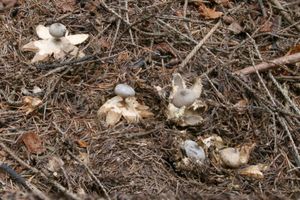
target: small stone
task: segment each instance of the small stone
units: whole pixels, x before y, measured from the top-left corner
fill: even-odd
[[[115,94],[124,98],[131,97],[131,96],[135,96],[135,92],[133,88],[130,86],[126,84],[118,84],[115,88],[114,90]]]
[[[205,159],[205,153],[202,147],[199,146],[195,141],[189,140],[185,140],[182,145],[181,147],[184,151],[187,157],[195,160],[196,161],[203,162]]]

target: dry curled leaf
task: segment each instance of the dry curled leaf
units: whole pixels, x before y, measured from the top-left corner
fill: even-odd
[[[23,134],[21,138],[27,148],[30,153],[40,154],[44,152],[45,150],[44,146],[43,148],[43,143],[39,136],[39,135],[34,132],[28,132],[24,134]]]
[[[47,169],[53,172],[58,172],[61,168],[62,166],[63,168],[64,163],[62,159],[56,156],[54,156],[50,158],[47,165]]]
[[[204,17],[206,19],[215,19],[220,18],[223,14],[222,12],[216,11],[215,10],[215,9],[208,8],[204,3],[200,3],[199,5],[199,9],[200,15]]]
[[[224,6],[228,6],[230,1],[231,0],[214,0],[215,3],[216,1],[216,3]]]
[[[107,125],[111,126],[115,124],[120,120],[122,116],[125,118],[128,123],[134,123],[138,122],[143,118],[147,118],[153,116],[153,115],[154,114],[149,111],[149,107],[141,104],[137,101],[135,97],[131,97],[123,98],[119,96],[116,96],[111,99],[109,99],[106,103],[101,106],[97,113],[98,117],[101,119],[105,118]]]
[[[17,3],[19,1],[15,0],[0,0],[0,11],[4,9],[8,9],[14,7]]]
[[[239,170],[238,174],[252,178],[259,179],[263,179],[264,177],[264,176],[263,172],[267,170],[268,168],[268,166],[264,164],[259,164],[255,165],[252,165]]]
[[[266,32],[272,32],[273,24],[272,22],[266,19],[263,19],[263,23],[259,31],[263,33]]]
[[[235,103],[233,107],[237,110],[239,114],[241,114],[245,113],[246,110],[248,105],[248,100],[246,99],[243,99],[239,100],[236,104]]]
[[[40,61],[44,61],[48,59],[49,57],[53,55],[55,59],[60,59],[64,57],[69,54],[73,56],[83,57],[84,53],[80,51],[79,50],[75,45],[82,43],[88,38],[88,35],[86,34],[67,35],[64,37],[57,39],[52,37],[49,32],[49,27],[46,27],[42,25],[37,25],[36,30],[38,37],[42,39],[42,40],[33,41],[23,46],[22,49],[24,51],[29,51],[36,52],[36,54],[32,60],[31,61],[32,63]]]
[[[297,53],[299,53],[300,51],[300,44],[298,44],[294,46],[290,48],[290,49],[287,54],[287,55],[291,55]]]
[[[21,110],[25,111],[26,115],[30,114],[31,113],[37,109],[38,109],[41,104],[42,106],[42,100],[38,99],[40,98],[30,96],[26,96],[24,97],[23,98],[23,107],[22,105]]]
[[[88,145],[88,143],[82,140],[77,140],[77,144],[78,144],[80,148],[86,148]]]
[[[239,23],[235,21],[231,23],[228,28],[230,30],[235,34],[238,34],[242,32],[243,30],[243,29]]]
[[[70,12],[74,11],[76,7],[75,8],[76,4],[76,0],[55,0],[53,1],[56,7],[63,13]]]
[[[213,136],[210,136],[206,138],[202,139],[202,143],[204,144],[207,149],[211,147],[213,147],[218,150],[219,149],[223,147],[224,147],[224,145],[223,141],[221,137],[216,135],[211,135]]]

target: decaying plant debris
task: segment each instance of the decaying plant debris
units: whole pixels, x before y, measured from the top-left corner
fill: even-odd
[[[133,1],[93,0],[13,1],[0,1],[0,164],[0,170],[0,197],[6,199],[211,199],[299,199],[300,138],[299,133],[300,106],[299,89],[299,2],[286,0],[256,1],[211,0],[203,1],[186,1],[145,0]],[[98,117],[97,112],[109,100],[115,98],[114,89],[119,83],[126,83],[135,89],[135,102],[147,107],[146,111],[153,113],[150,117],[134,118],[134,123],[124,117],[107,127],[106,115]],[[49,42],[49,34],[37,34],[36,27],[48,31],[48,26],[61,22],[70,34],[85,34],[81,44],[72,43],[71,48],[63,52],[46,48],[47,55],[35,57],[37,52],[23,51],[23,46],[40,38]],[[227,166],[219,157],[221,151],[239,152],[249,144],[249,154],[235,166]],[[185,92],[174,93],[174,77],[178,77]],[[191,95],[185,106],[173,96]],[[189,93],[197,83],[197,95]],[[117,95],[118,103],[125,103]],[[196,102],[199,107],[193,111]]]

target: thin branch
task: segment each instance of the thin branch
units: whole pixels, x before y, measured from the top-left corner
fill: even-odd
[[[297,114],[300,115],[300,111],[298,107],[295,104],[284,90],[277,81],[271,73],[268,74],[272,81],[276,86],[281,93],[289,104],[290,104]]]
[[[67,196],[72,199],[76,200],[80,200],[82,198],[80,198],[74,193],[68,190],[59,183],[56,181],[51,179],[51,177],[47,176],[47,175],[40,171],[36,168],[31,166],[18,157],[11,149],[4,144],[5,143],[0,142],[0,145],[5,152],[6,152],[13,158],[23,166],[29,169],[33,172],[39,175],[46,181],[50,183],[59,190]]]
[[[300,62],[300,53],[296,53],[288,56],[284,56],[279,58],[277,58],[271,61],[265,62],[263,62],[255,66],[250,66],[240,70],[238,70],[234,72],[235,74],[246,75],[251,74],[256,72],[256,68],[258,72],[259,71],[263,71],[281,66],[281,65],[292,64],[299,62]]]
[[[288,135],[289,138],[292,144],[292,146],[295,156],[295,160],[297,167],[300,167],[300,158],[298,150],[296,145],[295,144],[295,143],[291,134],[286,123],[285,119],[281,118],[283,117],[278,117],[278,119],[281,124],[285,130]]]
[[[103,184],[100,181],[94,174],[90,168],[84,163],[79,159],[71,152],[69,150],[67,151],[70,156],[72,157],[78,162],[85,167],[88,172],[97,183],[104,193],[107,199],[110,200],[111,200],[111,199]]]
[[[179,68],[181,68],[181,69],[185,67],[191,59],[199,50],[208,39],[217,29],[221,24],[221,21],[217,21],[219,22],[214,25],[214,26],[205,36],[194,48],[187,56],[182,62]]]
[[[270,0],[279,10],[283,17],[291,24],[295,24],[295,22],[285,10],[284,8],[278,0]],[[298,31],[300,31],[300,25],[297,25],[295,26]]]

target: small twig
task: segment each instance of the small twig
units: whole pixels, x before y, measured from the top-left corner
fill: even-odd
[[[251,74],[256,72],[256,68],[259,71],[263,71],[280,66],[281,65],[291,64],[295,63],[300,62],[300,53],[295,53],[297,54],[292,54],[292,55],[280,57],[268,62],[263,62],[255,66],[250,66],[234,72],[235,74],[246,75]]]
[[[107,55],[111,56],[112,51],[116,42],[120,27],[121,22],[119,19],[117,22],[117,31],[116,29],[115,33],[111,46],[110,51],[109,49],[109,54]]]
[[[289,104],[290,104],[297,114],[300,115],[300,111],[299,109],[284,90],[277,81],[271,73],[268,74],[272,81],[276,86],[281,93]]]
[[[257,69],[256,69],[253,56],[251,54],[251,58],[252,64],[259,79],[267,93],[269,97],[272,102],[273,106],[277,106],[276,105],[275,101],[266,85],[263,79]],[[254,39],[247,33],[248,36],[251,40],[254,46],[260,60],[263,61],[263,59],[256,43]]]
[[[28,185],[26,184],[26,180],[21,176],[13,169],[8,165],[4,163],[1,163],[0,161],[0,171],[7,172],[5,173],[9,174],[9,176],[19,184],[21,184],[24,188],[29,189],[30,189]]]
[[[243,81],[237,76],[226,70],[224,71],[228,73],[227,74],[235,80],[242,86],[246,89],[252,94],[256,97],[256,99],[260,100],[267,107],[273,112],[276,112],[293,117],[300,119],[300,116],[285,110],[281,108],[282,106],[277,104],[277,106],[273,106],[275,105],[269,103],[263,96],[259,95],[258,96],[258,92],[251,88],[248,84]]]
[[[28,190],[32,191],[34,195],[35,195],[40,198],[44,200],[50,200],[50,198],[45,194],[34,186],[34,185],[28,182],[13,169],[8,165],[0,162],[0,171],[4,171],[5,172],[14,180]]]
[[[21,106],[23,104],[22,101],[15,101],[10,99],[2,89],[0,89],[0,97],[2,95],[8,104],[12,106]]]
[[[263,0],[258,0],[258,2],[260,6],[263,16],[264,17],[266,17],[267,16],[265,8],[263,2]]]
[[[111,199],[103,184],[100,181],[94,174],[88,166],[79,159],[71,152],[69,150],[67,151],[70,156],[72,157],[78,162],[85,167],[88,172],[97,183],[100,188],[101,188],[105,195],[108,200],[112,200]]]
[[[112,9],[108,7],[108,5],[103,1],[101,1],[100,5],[108,11],[114,15],[118,18],[128,26],[132,28],[134,30],[142,34],[150,36],[162,36],[165,34],[157,33],[152,33],[143,31],[137,28],[132,26],[132,24],[131,24],[124,19],[116,12]]]
[[[59,183],[53,179],[37,169],[37,168],[31,166],[18,157],[11,149],[7,147],[4,143],[0,142],[0,145],[5,152],[6,152],[13,158],[23,166],[29,169],[33,172],[39,175],[46,181],[50,183],[59,190],[67,196],[72,199],[76,200],[80,200],[82,198],[80,198],[74,193],[68,190]]]
[[[62,67],[66,65],[69,65],[78,64],[85,61],[92,59],[90,58],[95,58],[95,55],[89,55],[78,59],[69,61],[65,61],[60,63],[46,64],[39,64],[35,66],[39,69],[50,69],[58,67]],[[98,60],[97,58],[96,60]]]
[[[133,44],[135,44],[134,37],[133,39],[133,34],[131,28],[129,30],[130,37]],[[128,12],[126,10],[125,18],[126,16],[126,20],[129,24],[130,23],[129,18]],[[125,9],[128,10],[128,0],[125,0]]]
[[[278,0],[270,0],[279,10],[283,17],[291,24],[295,24],[294,20],[290,17],[290,16],[285,10],[281,4]],[[298,31],[300,31],[300,25],[297,25],[295,26]]]
[[[299,153],[292,136],[286,123],[285,119],[281,118],[283,117],[278,117],[278,119],[280,123],[283,127],[288,135],[289,138],[292,144],[292,146],[295,156],[295,160],[297,167],[300,167],[300,158]]]
[[[183,8],[183,17],[186,18],[187,13],[188,1],[189,0],[185,0]],[[182,22],[184,23],[184,27],[189,36],[192,37],[192,35],[190,31],[188,26],[188,22]]]
[[[191,59],[199,50],[210,36],[214,33],[221,24],[221,21],[217,21],[219,22],[214,25],[214,26],[205,36],[194,48],[187,56],[182,62],[179,68],[181,68],[181,69],[185,67]]]

